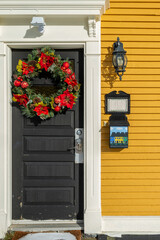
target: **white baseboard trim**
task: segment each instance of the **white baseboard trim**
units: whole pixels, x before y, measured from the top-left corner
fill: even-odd
[[[0,239],[4,238],[6,231],[7,231],[7,227],[5,226],[7,226],[6,221],[7,217],[6,213],[2,210],[0,210]]]
[[[106,216],[102,217],[102,230],[103,234],[110,235],[108,236],[115,237],[121,237],[121,235],[129,234],[132,235],[153,235],[160,234],[160,216]]]

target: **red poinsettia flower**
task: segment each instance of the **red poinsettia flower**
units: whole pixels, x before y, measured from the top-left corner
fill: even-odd
[[[29,66],[27,63],[23,62],[22,63],[22,71],[23,75],[27,75],[29,73],[34,71],[34,67],[33,66]]]
[[[74,99],[76,98],[72,95],[74,94],[72,94],[67,90],[63,92],[64,93],[60,95],[61,99],[61,103],[62,105],[67,107],[68,108],[72,109],[74,103],[75,103]]]
[[[62,109],[61,108],[60,106],[56,106],[54,109],[54,111],[58,112]]]
[[[72,85],[73,87],[78,84],[76,79],[73,79],[72,76],[71,74],[71,76],[67,78],[64,80],[68,85]]]
[[[73,72],[72,71],[70,68],[67,68],[65,72],[69,75]]]
[[[55,98],[54,101],[57,105],[58,104],[61,102],[60,96],[59,96]]]
[[[17,94],[13,94],[14,98],[16,101],[17,102],[19,102],[19,105],[23,105],[25,108],[29,100],[26,94],[21,95]]]
[[[48,111],[49,107],[43,106],[41,105],[37,105],[39,106],[35,107],[33,111],[37,112],[37,114],[38,116],[42,114],[47,115],[48,115],[49,112]]]
[[[22,82],[23,80],[24,79],[20,76],[16,79]]]
[[[30,85],[25,81],[24,80],[21,84],[21,87],[25,89],[26,88]]]
[[[42,52],[41,54],[39,63],[41,67],[41,70],[43,68],[47,71],[49,67],[53,64],[55,58],[50,56],[48,56]]]
[[[71,76],[71,77],[74,81],[76,79],[75,74],[74,72]]]

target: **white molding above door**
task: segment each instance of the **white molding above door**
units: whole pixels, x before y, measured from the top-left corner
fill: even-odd
[[[39,0],[40,1],[34,0],[29,0],[27,1],[23,0],[19,1],[13,0],[1,0],[0,3],[0,15],[30,15],[35,14],[36,16],[39,15],[58,15],[62,16],[69,15],[84,15],[82,16],[98,15],[96,16],[103,14],[108,7],[109,9],[109,0],[71,0],[67,1],[61,0],[49,0],[45,1]]]

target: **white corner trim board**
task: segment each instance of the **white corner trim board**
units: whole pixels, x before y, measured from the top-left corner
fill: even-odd
[[[109,8],[109,0],[71,0],[67,1],[61,0],[49,0],[45,1],[39,0],[40,1],[34,0],[29,0],[27,1],[23,0],[19,1],[13,0],[1,0],[0,3],[0,15],[16,15],[14,14],[20,15],[22,14],[27,15],[31,15],[31,13],[37,15],[43,14],[43,15],[47,14],[47,15],[51,14],[52,15],[71,15],[69,14],[76,15],[100,15],[104,13],[107,8]]]

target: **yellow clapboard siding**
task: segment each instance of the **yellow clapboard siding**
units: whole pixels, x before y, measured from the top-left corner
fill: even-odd
[[[145,179],[145,182],[144,179],[118,179],[114,180],[116,179],[110,179],[108,180],[102,180],[102,185],[105,186],[119,185],[124,186],[141,186],[145,185],[148,186],[146,185],[153,186],[160,186],[160,179]]]
[[[152,4],[152,2],[156,3],[157,1],[159,4],[159,0],[133,0],[132,2],[137,3],[142,2],[140,3],[144,2],[142,3],[147,3],[148,2]],[[110,2],[111,4],[115,2],[117,3],[122,2],[125,4],[126,2],[130,3],[131,1],[132,0],[110,0]],[[108,12],[108,10],[105,11]]]
[[[132,57],[139,57],[137,56],[141,55],[146,57],[146,54],[149,60],[150,58],[151,57],[159,57],[155,55],[159,55],[160,53],[160,49],[154,49],[146,48],[142,49],[141,47],[141,49],[137,48],[124,48],[127,49],[127,58],[129,55],[129,58],[131,54]],[[104,47],[102,48],[101,49],[101,54],[102,52],[101,58],[102,60],[102,56],[104,58],[107,54],[107,58],[108,60],[108,55],[111,56],[112,56],[112,52],[111,52],[110,48]],[[150,31],[149,29],[148,31]]]
[[[160,2],[155,3],[157,2],[148,3],[146,2],[144,6],[144,3],[140,2],[129,1],[131,2],[126,2],[124,5],[124,2],[112,2],[111,5],[111,9],[117,8],[118,9],[157,9],[157,13],[160,8]]]
[[[144,147],[150,146],[148,147],[156,146],[160,147],[160,141],[158,140],[148,139],[150,140],[144,139],[138,139],[134,140],[130,139],[129,142],[130,148],[131,146],[135,147],[134,146],[141,147],[145,146]],[[104,146],[105,148],[106,144],[109,145],[109,140],[102,140],[101,144],[103,148]]]
[[[118,213],[112,212],[106,212],[102,210],[102,216],[107,216],[105,215],[113,216],[117,215],[115,216],[135,216],[135,213],[136,212],[129,212],[131,211],[123,212],[125,211],[121,212],[116,212]],[[137,212],[137,215],[136,216],[159,216],[159,212],[148,212],[144,211],[146,212]]]
[[[132,62],[128,62],[127,66],[129,67],[126,70],[126,74],[130,68],[131,71],[131,68],[148,68],[152,69],[153,72],[154,69],[158,69],[159,71],[160,63],[160,62],[147,62],[136,61]],[[104,61],[102,63],[102,70],[104,70],[108,71],[108,68],[112,70],[111,71],[115,72],[114,69],[114,68],[111,61],[110,62]],[[132,73],[133,75],[133,72]]]
[[[157,212],[157,216],[160,211],[160,205],[153,206],[147,205],[149,206],[143,205],[145,206],[134,206],[130,205],[128,206],[104,206],[104,212],[113,213],[119,212],[119,214],[122,214],[122,212],[126,212],[125,216],[126,215],[130,215],[130,213],[132,213],[136,211],[140,213],[143,212],[145,212],[147,208],[147,212]]]
[[[141,34],[133,35],[132,35],[123,34],[119,35],[121,41],[125,43],[126,42],[130,41],[130,42],[134,41],[139,42],[149,41],[150,42],[155,42],[160,41],[159,36],[153,35],[147,36],[149,35],[139,35]],[[117,34],[113,35],[114,34],[110,35],[112,34],[108,35],[108,34],[106,35],[102,35],[101,38],[102,42],[105,41],[115,41],[117,38]]]
[[[116,216],[114,215],[119,216],[135,216],[135,213],[135,212],[128,211],[127,212],[121,211],[123,212],[119,211],[121,212],[107,212],[102,210],[102,216],[107,216],[105,215],[112,216]],[[137,215],[136,216],[159,216],[159,212],[150,212],[146,211],[148,212],[144,211],[146,212],[137,212],[136,211]]]
[[[154,66],[158,63],[160,62],[160,58],[159,55],[151,55],[153,56],[147,55],[128,55],[127,53],[128,59],[128,61],[131,62],[146,62],[150,61],[150,64],[152,61],[152,65],[154,62]],[[105,61],[107,65],[109,63],[107,62],[112,62],[112,55],[108,55],[107,60],[106,58],[106,54],[102,54],[104,55],[101,55],[102,65]]]
[[[145,160],[147,159],[143,160],[138,159],[132,160],[133,159],[117,160],[112,160],[108,159],[106,160],[102,160],[101,164],[103,165],[101,166],[131,166],[129,165],[134,166],[160,166],[160,159],[156,160],[149,160],[151,159]],[[147,181],[150,182],[150,180]],[[156,178],[155,181],[157,180]],[[149,185],[148,183],[147,185]],[[145,183],[146,185],[146,182]]]
[[[135,48],[144,49],[160,49],[160,43],[159,41],[152,43],[152,41],[150,42],[144,42],[146,41],[141,42],[137,42],[133,41],[130,42],[126,41],[128,42],[124,42],[124,46],[127,51],[128,48],[132,48],[135,49],[133,48],[137,49]],[[102,48],[106,48],[106,47],[110,49],[113,47],[113,42],[114,44],[115,40],[110,40],[112,41],[103,41],[101,42],[101,46]]]
[[[148,195],[148,192],[144,193],[146,192],[138,193],[138,194],[134,192],[129,192],[125,193],[121,192],[123,193],[103,193],[102,195],[104,200],[107,199],[107,200],[112,199],[129,199],[127,200],[132,199],[159,199],[160,197],[160,192],[150,192]]]
[[[126,172],[131,173],[144,173],[142,172],[148,173],[146,172],[151,173],[160,173],[160,166],[132,166],[133,165],[127,166],[121,166],[117,165],[119,166],[103,166],[102,172],[105,173],[128,173]],[[109,186],[110,185],[106,185],[106,190]],[[115,184],[113,188],[117,186]],[[143,187],[143,184],[142,185]]]
[[[123,212],[107,212],[102,210],[102,216],[107,216],[105,215],[114,216],[135,216],[135,211],[134,212],[126,211],[128,212],[121,211]],[[146,211],[148,212],[144,211],[146,212],[137,212],[137,215],[136,216],[159,216],[159,212],[150,212]]]
[[[117,15],[115,18],[115,15],[111,15],[105,14],[107,15],[103,15],[101,19],[102,23],[101,24],[103,28],[103,22],[111,22],[109,21],[114,22],[112,21],[117,22],[160,22],[160,16],[147,16],[149,15],[145,16],[138,16],[138,17],[131,15]]]
[[[123,75],[123,82],[131,82],[131,81],[135,82],[139,81],[143,82],[150,81],[154,83],[156,81],[160,81],[160,75],[134,75],[136,74],[129,75],[125,73],[125,75]],[[110,80],[110,75],[108,74],[102,74],[102,83],[103,81],[111,83],[114,82],[120,82],[120,81],[116,75],[115,78],[112,82],[112,80]]]
[[[122,9],[118,8],[111,8],[110,11],[109,10],[107,14],[110,15],[142,15],[140,16],[145,15],[159,16],[160,14],[160,10],[158,9],[150,9],[148,8],[146,9],[142,8],[144,9],[139,9],[135,8],[137,9],[131,8],[133,9],[127,9],[127,12],[126,9],[120,8]]]
[[[159,153],[153,153],[155,154],[149,153],[145,154],[141,152],[142,153],[137,153],[133,152],[132,154],[124,152],[123,152],[120,154],[115,154],[115,152],[102,152],[101,157],[102,160],[106,160],[107,162],[107,159],[118,160],[122,160],[120,159],[125,160],[129,159],[132,160],[137,160],[137,159],[141,160],[145,160],[154,159],[158,160],[160,159],[159,155],[160,155]],[[114,177],[118,177],[116,173],[116,176],[112,176]],[[108,175],[105,176],[108,177]],[[153,175],[152,176],[153,178]],[[160,175],[159,176],[160,178]]]
[[[125,28],[129,29],[129,30],[133,28],[136,29],[134,28],[141,29],[154,29],[158,28],[159,30],[159,23],[157,22],[130,22],[124,21],[126,22],[115,22],[114,19],[113,20],[109,22],[107,21],[104,22],[104,20],[101,24],[102,28]],[[126,12],[126,11],[127,10],[123,11]],[[108,11],[107,14],[108,16]]]
[[[160,194],[160,186],[155,186],[157,185],[151,186],[144,186],[146,185],[138,186],[123,186],[118,185],[114,186],[102,186],[101,188],[102,194],[105,190],[105,192],[111,192],[109,193],[116,192],[138,192],[136,193],[143,192],[159,192]]]
[[[102,17],[101,26],[101,48],[101,64],[102,68],[101,99],[102,114],[101,119],[101,135],[102,139],[101,144],[102,174],[101,172],[102,184],[102,215],[133,216],[160,215],[160,0],[110,0],[110,7]],[[109,148],[109,129],[108,122],[110,115],[105,114],[105,94],[114,91],[119,91],[121,90],[131,94],[131,114],[127,116],[130,124],[129,129],[129,145],[128,149],[113,149]],[[119,36],[127,52],[128,64],[121,82],[119,81],[112,64],[112,58],[113,44]],[[104,121],[108,123],[104,126]]]
[[[130,35],[155,35],[155,36],[158,35],[158,37],[160,33],[160,29],[130,29]],[[128,31],[128,29],[114,28],[102,28],[101,32],[102,36],[105,35],[127,35]]]
[[[120,153],[146,153],[144,154],[153,153],[159,153],[160,155],[160,147],[158,146],[132,146],[128,145],[130,146],[127,148],[121,149],[117,149],[109,148],[108,144],[105,145],[107,146],[102,146],[101,148],[102,152],[113,152],[114,154],[118,153],[120,156]]]
[[[102,95],[110,92],[111,91],[121,91],[121,90],[125,91],[129,94],[152,94],[150,93],[155,94],[160,94],[160,89],[158,88],[151,88],[153,89],[147,88],[126,88],[126,87],[122,89],[122,88],[109,87],[107,88],[101,88],[101,91]]]
[[[160,201],[159,197],[158,199],[146,199],[148,200],[144,199],[136,199],[132,198],[134,199],[130,199],[130,205],[129,205],[128,200],[129,199],[109,199],[111,200],[107,199],[103,200],[102,203],[103,206],[128,206],[132,205],[132,206],[136,205],[134,206],[141,206],[141,205],[145,206],[147,204],[152,205],[150,206],[160,205]]]
[[[154,77],[154,75],[160,75],[160,68],[151,68],[143,67],[142,69],[142,65],[140,68],[140,62],[139,64],[137,63],[130,63],[131,66],[132,64],[132,68],[127,68],[125,74],[128,75],[140,75],[140,74],[144,75],[149,74],[149,75],[153,75],[153,79]],[[111,73],[110,73],[112,77],[110,80],[110,81],[114,81],[113,82],[117,79],[118,81],[118,79],[115,73],[114,69],[111,64],[107,67],[106,68],[106,63],[105,66],[102,66],[102,75],[104,75],[109,74],[109,70]],[[108,80],[109,80],[109,78],[105,79]],[[145,66],[145,63],[144,64]]]
[[[160,86],[160,81],[156,82],[131,82],[130,81],[126,82],[114,81],[116,82],[113,82],[114,87],[117,88],[121,87],[122,88],[126,87],[131,88],[159,88]],[[104,82],[102,81],[101,85],[103,88],[110,87],[110,83],[105,81]]]
[[[145,181],[147,178],[148,180],[155,179],[160,179],[160,173],[151,173],[153,172],[149,173],[150,172],[144,173],[145,172],[138,173],[134,173],[136,172],[130,173],[131,172],[127,173],[123,172],[124,173],[116,173],[112,172],[114,173],[102,173],[102,179],[135,179],[133,180],[139,179],[143,179]],[[107,190],[104,186],[104,190],[103,195],[105,195],[107,191]],[[118,185],[113,185],[116,186],[120,186]]]

